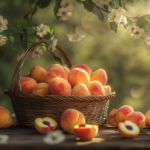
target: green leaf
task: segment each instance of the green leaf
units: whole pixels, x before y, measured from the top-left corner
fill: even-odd
[[[94,5],[93,11],[94,15],[95,13],[101,21],[104,21],[104,16],[100,9],[99,9],[95,6]]]
[[[145,15],[143,16],[138,18],[137,24],[140,28],[144,28],[145,26],[149,26],[150,24],[148,20],[150,20],[150,15]]]
[[[95,5],[91,0],[87,0],[82,2],[84,6],[85,9],[90,12],[93,12],[93,9]]]
[[[3,56],[4,55],[2,46],[0,46],[0,60]]]
[[[48,50],[50,50],[52,46],[53,42],[53,40],[51,38],[48,42]]]
[[[37,5],[35,5],[35,8],[34,6],[32,13],[32,17],[37,11]]]
[[[127,24],[128,26],[132,25],[132,21],[127,17]]]
[[[49,25],[47,31],[49,34],[51,30],[50,31],[50,27]]]
[[[114,4],[114,8],[118,8],[119,2],[118,0],[112,0],[113,4]]]
[[[114,23],[110,23],[110,26],[111,30],[115,32],[116,34],[117,32],[117,27],[118,27],[116,23],[117,22],[112,22]]]
[[[107,12],[108,10],[108,5],[104,5],[104,8]]]
[[[30,34],[35,34],[36,30],[36,28],[32,27],[27,27],[26,30],[27,30],[27,34],[32,35]]]
[[[62,66],[63,64],[63,63],[61,59],[62,58],[60,58],[57,56],[52,52],[51,52],[55,60],[61,64]]]
[[[35,3],[37,1],[35,0],[28,0],[28,3],[31,5]]]
[[[119,3],[120,7],[124,8],[125,10],[125,5],[124,0],[119,0]]]
[[[60,7],[61,0],[55,0],[55,2],[54,13],[57,18],[60,18],[57,16],[58,10],[61,6]]]
[[[40,8],[44,8],[48,6],[51,2],[53,0],[38,0],[38,5]]]

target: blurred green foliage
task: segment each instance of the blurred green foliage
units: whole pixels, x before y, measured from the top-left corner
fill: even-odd
[[[117,109],[121,106],[126,104],[132,106],[136,111],[140,111],[144,113],[150,109],[149,103],[150,97],[149,90],[150,92],[150,57],[150,52],[149,47],[143,44],[145,42],[141,39],[136,40],[123,28],[119,28],[117,34],[111,31],[109,22],[105,19],[102,23],[97,16],[92,13],[85,10],[83,5],[76,2],[72,4],[76,7],[73,11],[73,16],[69,20],[65,22],[56,18],[53,10],[54,8],[54,2],[52,1],[50,6],[43,9],[37,7],[37,11],[32,18],[35,24],[40,25],[41,23],[49,25],[53,28],[55,32],[55,36],[58,40],[58,44],[62,46],[67,52],[73,65],[75,64],[82,63],[87,65],[94,71],[100,68],[102,68],[106,70],[108,76],[108,80],[107,84],[111,86],[113,91],[116,91],[116,97],[110,100],[109,112],[113,108],[117,108]],[[13,73],[18,62],[17,59],[17,55],[13,48],[11,43],[7,42],[4,51],[4,57],[0,61],[0,105],[7,107],[13,113],[13,108],[10,100],[8,96],[4,94],[5,89],[9,89]],[[7,19],[9,25],[15,25],[22,21],[24,15],[30,10],[30,6],[27,0],[0,0],[0,14],[3,18]],[[23,69],[22,76],[29,72],[32,67],[36,65],[40,65],[46,69],[52,64],[57,63],[52,56],[48,51],[44,51],[44,55],[39,58],[32,59],[32,54],[29,55],[24,64]],[[127,12],[131,12],[132,13],[127,15],[131,17],[138,15],[137,12],[141,13],[140,15],[150,14],[149,7],[150,2],[146,1],[128,1],[131,3],[126,3],[125,7]],[[69,42],[66,36],[69,33],[76,33],[77,35],[81,35],[85,34],[89,36],[79,44]],[[57,55],[62,57],[59,52],[55,51]],[[105,12],[103,17],[107,18],[107,14]]]

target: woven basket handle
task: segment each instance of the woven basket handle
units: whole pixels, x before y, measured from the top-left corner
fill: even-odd
[[[16,74],[17,76],[18,81],[17,90],[18,92],[22,92],[21,83],[21,78],[22,68],[26,59],[30,52],[34,50],[38,45],[39,47],[42,43],[46,44],[46,47],[48,47],[48,40],[43,40],[39,41],[34,44],[27,49],[25,53],[21,58],[18,63],[15,69],[12,79],[10,88],[13,93],[14,89],[14,85]],[[69,68],[72,66],[71,62],[66,52],[63,48],[58,45],[56,45],[56,48],[61,52],[65,59],[66,63]]]

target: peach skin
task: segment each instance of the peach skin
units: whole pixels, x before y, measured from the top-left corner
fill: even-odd
[[[132,107],[128,105],[123,105],[125,106],[120,107],[116,113],[116,115],[115,120],[119,123],[120,122],[124,122],[125,120],[126,115],[132,112],[133,112],[133,108]]]
[[[53,95],[67,95],[65,96],[70,95],[71,95],[71,86],[68,81],[62,78],[56,77],[52,79],[49,84],[48,89],[48,94]]]
[[[91,78],[91,81],[95,81],[94,80],[98,81],[104,86],[107,82],[107,75],[104,69],[100,69],[96,70],[93,74],[92,72]]]
[[[55,67],[58,67],[62,69],[63,70],[64,70],[62,66],[59,64],[55,64],[51,65],[48,69],[48,73],[49,71],[49,70]]]
[[[150,110],[145,114],[146,124],[145,125],[150,128]]]
[[[84,115],[80,112],[74,109],[68,109],[65,111],[64,112],[61,117],[61,126],[63,129],[64,130],[69,133],[74,133],[73,126],[76,125],[81,125],[85,124],[85,120]]]
[[[13,121],[11,117],[11,114],[10,117],[8,121],[2,128],[3,129],[4,129],[8,128],[12,125]]]
[[[119,131],[122,136],[126,138],[133,138],[139,135],[140,131],[139,127],[134,123],[130,121],[125,121],[124,123],[122,122],[119,123],[118,128]]]
[[[34,90],[33,89],[32,93],[36,91],[37,90],[44,89],[48,89],[48,85],[50,84],[42,82],[40,83],[38,83]]]
[[[36,90],[31,93],[34,95],[48,95],[48,89],[38,89],[40,90]]]
[[[35,127],[37,130],[38,131],[43,134],[47,134],[47,133],[55,130],[57,126],[57,123],[54,119],[47,117],[43,118],[36,118],[35,121]]]
[[[133,111],[135,112],[131,112],[125,117],[125,121],[130,121],[134,123],[141,129],[145,126],[145,117],[141,112]]]
[[[73,127],[74,131],[74,134],[82,140],[90,140],[97,136],[98,132],[98,125],[94,125],[86,124],[84,125],[76,125]]]
[[[109,124],[113,126],[118,127],[118,124],[116,120],[115,120],[117,109],[112,109],[110,112],[109,117],[108,115],[108,120]]]
[[[89,75],[90,77],[92,73],[91,67],[90,69],[87,65],[83,64],[77,64],[73,66],[69,69],[72,70],[74,68],[80,68],[85,70]]]
[[[97,81],[90,81],[88,85],[87,86],[89,90],[91,93],[91,95],[101,95],[105,94],[104,88],[103,87],[101,83]]]
[[[103,86],[105,93],[105,94],[110,93],[111,93],[111,87],[108,85],[104,85],[106,86]]]
[[[39,83],[40,82],[44,82],[45,80],[45,76],[47,72],[43,67],[38,66],[34,66],[31,70],[30,73],[30,77],[34,79]]]
[[[67,75],[68,76],[69,76],[70,70],[67,66],[63,66],[63,68],[64,70]]]
[[[78,68],[75,68],[71,69],[71,70],[69,74],[69,83],[70,83],[72,87],[78,84],[83,84],[87,85],[90,81],[90,78],[88,74],[85,70]]]
[[[22,77],[21,79],[21,83],[22,91],[27,94],[32,94],[32,92],[35,88],[37,85],[37,83],[33,78],[29,77]],[[17,87],[18,81],[17,79],[14,84],[15,91],[17,91]]]
[[[45,76],[45,82],[49,84],[52,79],[54,78],[54,76],[48,72]]]
[[[86,85],[84,84],[78,84],[73,87],[71,95],[80,95],[87,96],[91,95],[91,94]]]

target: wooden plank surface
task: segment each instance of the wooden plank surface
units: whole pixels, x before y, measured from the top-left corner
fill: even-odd
[[[43,135],[37,132],[36,129],[32,129],[27,127],[15,125],[14,125],[7,129],[0,129],[0,134],[4,134],[9,135],[10,139],[6,145],[0,145],[0,150],[31,150],[29,149],[36,150],[40,150],[38,149],[47,150],[49,149],[54,150],[59,150],[57,149],[66,150],[78,150],[82,149],[91,150],[95,149],[97,150],[110,149],[112,150],[112,148],[117,150],[120,149],[126,149],[130,150],[130,149],[134,150],[135,149],[137,150],[150,149],[150,129],[146,128],[145,128],[141,131],[140,135],[133,139],[126,139],[121,136],[117,128],[109,126],[99,128],[99,132],[98,136],[91,141],[82,141],[76,138],[76,136],[71,134],[64,133],[66,136],[66,140],[62,143],[58,145],[53,146],[45,144],[42,140],[45,135]]]

